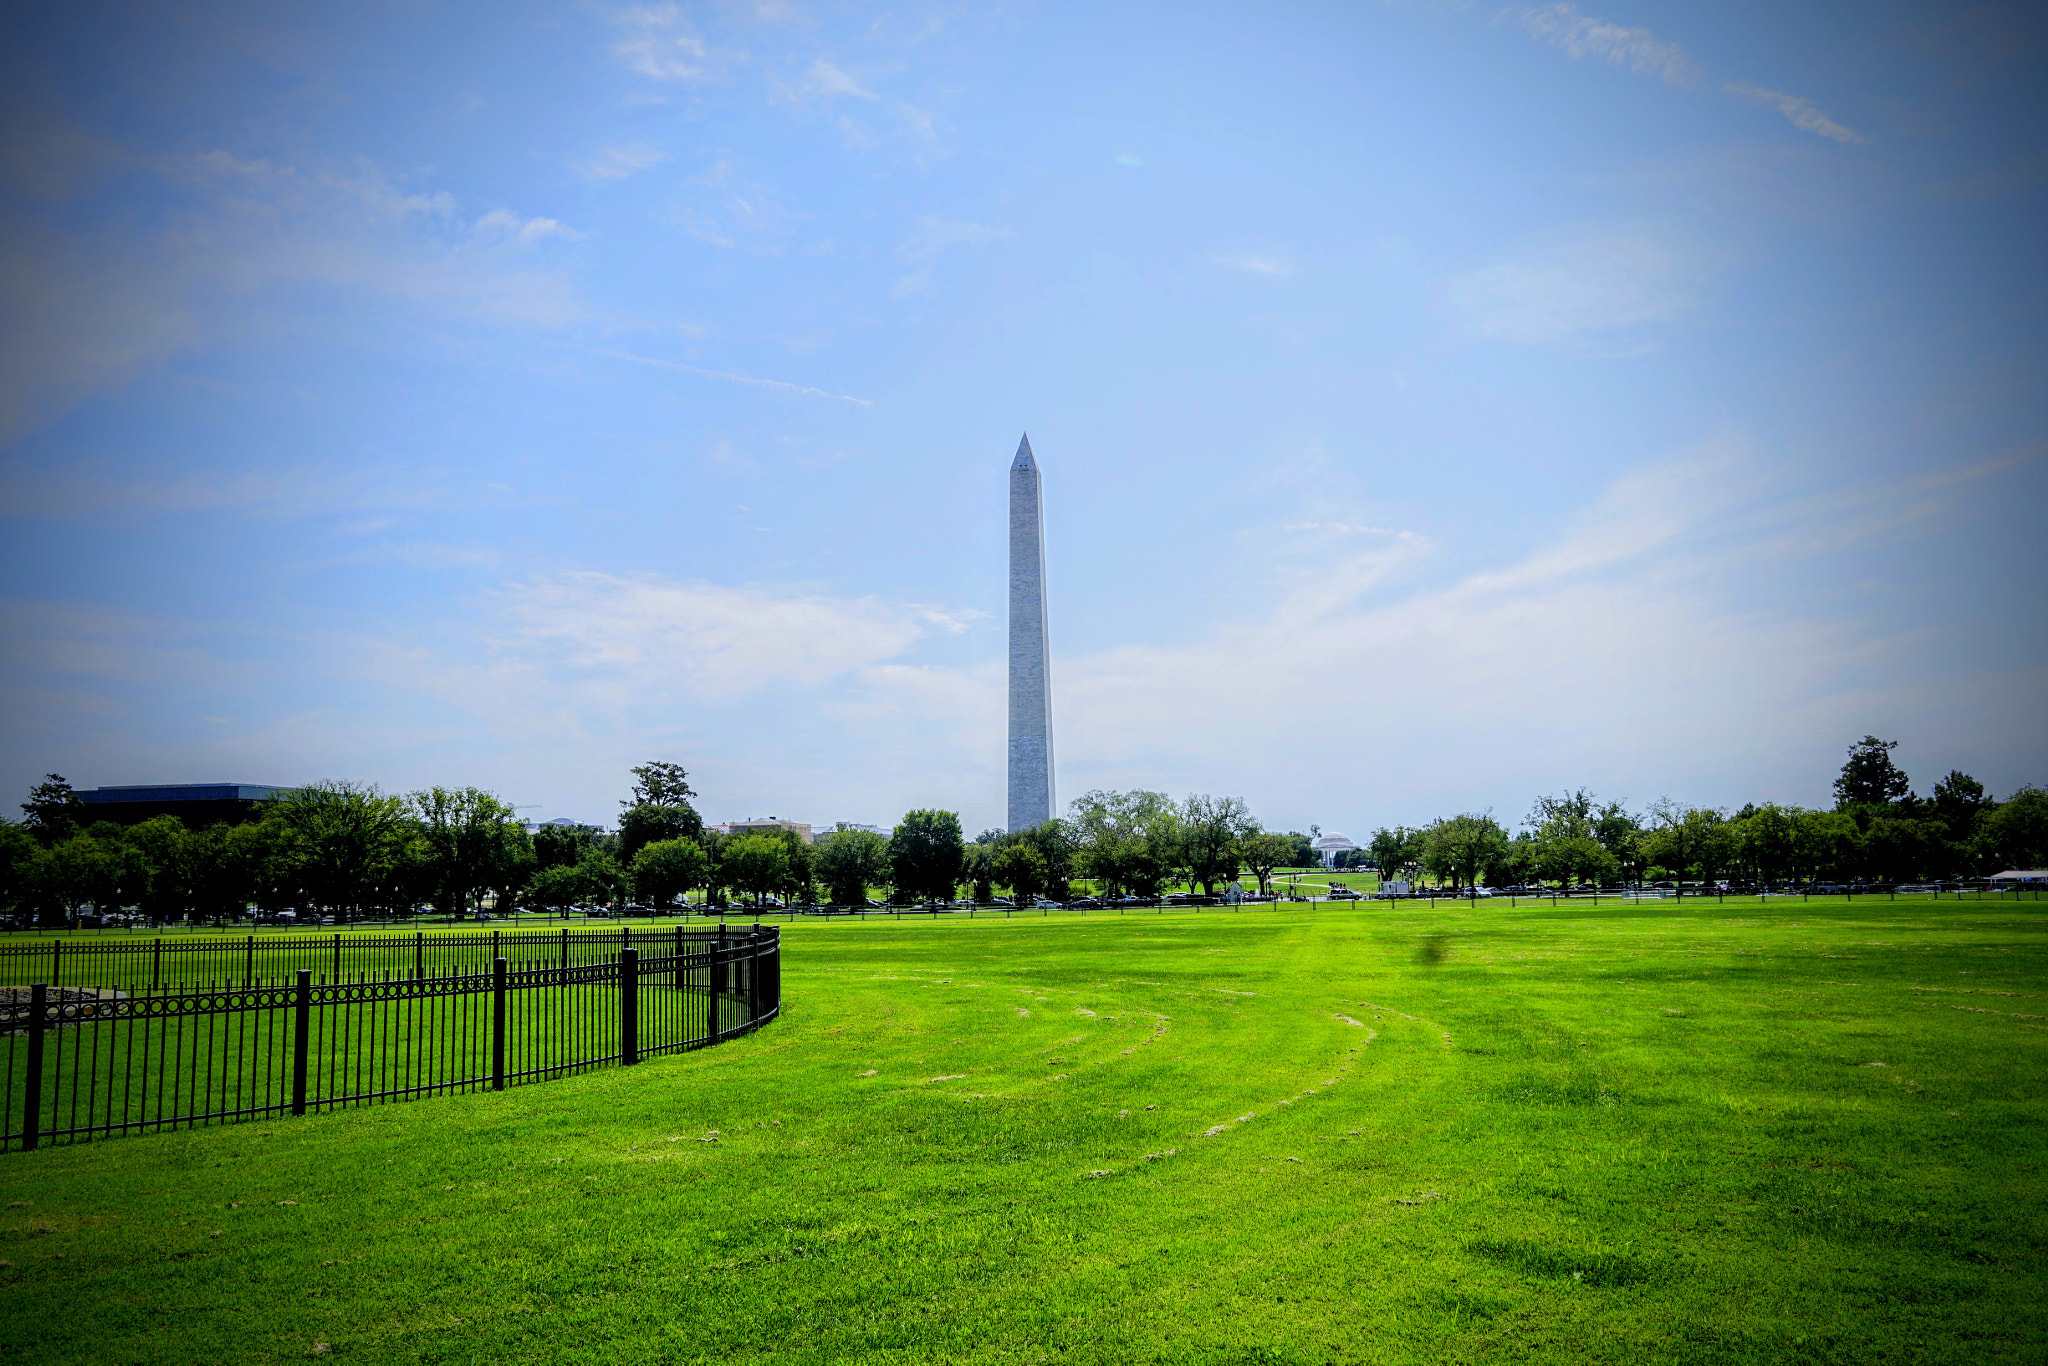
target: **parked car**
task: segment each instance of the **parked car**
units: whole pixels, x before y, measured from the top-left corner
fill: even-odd
[[[1328,889],[1327,898],[1333,900],[1355,900],[1362,899],[1361,894],[1354,889],[1343,885],[1333,885]]]

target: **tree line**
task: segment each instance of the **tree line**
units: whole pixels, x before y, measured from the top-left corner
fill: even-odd
[[[86,909],[132,908],[153,923],[223,920],[259,911],[310,910],[344,919],[403,917],[424,911],[460,915],[483,907],[554,910],[627,901],[665,907],[695,891],[717,906],[735,897],[862,904],[877,892],[903,903],[967,895],[988,902],[999,887],[1017,898],[1070,897],[1074,877],[1092,878],[1107,892],[1150,896],[1169,885],[1200,885],[1209,892],[1249,868],[1267,888],[1274,867],[1313,862],[1309,835],[1265,833],[1239,799],[1195,796],[1176,802],[1163,794],[1091,792],[1072,804],[1071,815],[1025,831],[990,830],[969,842],[955,812],[909,811],[890,834],[841,827],[808,844],[794,829],[725,833],[703,825],[685,769],[670,761],[636,766],[615,829],[547,825],[529,833],[505,801],[482,789],[433,787],[398,795],[352,781],[316,782],[260,803],[253,819],[191,826],[168,814],[130,825],[88,821],[88,809],[61,775],[49,775],[22,804],[25,820],[0,823],[0,912],[16,924],[74,924]]]
[[[1903,883],[1953,879],[2048,865],[2048,792],[2028,785],[1999,803],[1971,776],[1953,769],[1921,797],[1892,757],[1898,742],[1867,736],[1853,745],[1836,781],[1832,810],[1752,802],[1733,812],[1661,799],[1638,813],[1581,789],[1539,798],[1514,834],[1486,813],[1465,813],[1413,828],[1378,828],[1350,861],[1372,864],[1385,880],[1427,875],[1453,887],[1555,884],[1572,885],[1663,880],[1710,882],[1723,879],[1763,887],[1793,883]]]

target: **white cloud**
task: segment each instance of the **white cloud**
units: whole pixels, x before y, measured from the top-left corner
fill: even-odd
[[[817,56],[795,81],[775,81],[772,88],[776,96],[793,106],[826,111],[848,143],[863,150],[880,144],[884,137],[870,128],[865,115],[855,113],[856,107],[842,103],[849,100],[864,102],[894,121],[899,132],[908,134],[925,155],[937,155],[941,150],[934,116],[925,109],[885,94],[826,56]]]
[[[879,98],[876,94],[865,88],[852,76],[827,58],[818,56],[807,71],[803,83],[803,92],[828,98],[844,96],[873,101]]]
[[[184,198],[175,217],[90,216],[61,233],[18,226],[0,249],[0,310],[14,325],[0,333],[0,444],[64,411],[91,391],[125,381],[176,353],[241,324],[249,311],[235,305],[281,285],[316,283],[400,300],[448,315],[523,325],[559,325],[585,315],[564,277],[507,264],[507,249],[578,234],[555,220],[496,210],[466,228],[448,191],[397,185],[367,158],[293,165],[216,149],[194,155],[129,161],[131,170],[176,188]]]
[[[1529,552],[1438,586],[1399,589],[1433,552],[1427,537],[1357,522],[1311,521],[1281,542],[1301,551],[1277,576],[1270,605],[1175,645],[1120,647],[1053,660],[1060,795],[1102,785],[1234,791],[1269,818],[1349,827],[1420,818],[1497,802],[1511,818],[1531,794],[1568,779],[1639,804],[1665,790],[1697,800],[1819,800],[1839,745],[1881,719],[1968,757],[1997,744],[1994,726],[1956,720],[1980,701],[2010,720],[2043,671],[1957,673],[1920,640],[1904,641],[1803,606],[1801,597],[1770,587],[1805,555],[1839,553],[1823,510],[1773,500],[1764,463],[1726,438],[1621,476],[1552,539]],[[927,785],[1001,788],[1001,662],[936,669],[891,660],[862,668],[821,705],[859,723],[863,773],[870,754],[889,764],[900,747],[919,756]],[[1928,491],[1917,483],[1879,501],[1902,509]],[[2030,714],[2022,747],[2048,742],[2048,726]],[[976,809],[995,818],[995,798],[975,791]],[[1365,537],[1387,542],[1360,554]],[[1916,679],[1914,658],[1934,670]]]
[[[1474,271],[1453,282],[1451,300],[1480,333],[1519,342],[1545,343],[1670,319],[1690,310],[1699,301],[1692,263],[1681,253],[1644,235],[1624,233],[1554,247]]]
[[[701,82],[715,75],[715,59],[708,45],[691,28],[678,5],[673,3],[629,8],[612,16],[622,35],[611,51],[630,70],[647,78],[667,82]]]
[[[1290,278],[1294,271],[1290,264],[1276,256],[1268,254],[1230,255],[1219,254],[1213,258],[1216,264],[1225,268],[1276,279]]]
[[[1657,39],[1645,28],[1624,26],[1586,15],[1567,2],[1510,12],[1502,17],[1510,17],[1525,31],[1577,59],[1589,57],[1632,70],[1638,74],[1651,75],[1675,85],[1688,85],[1697,75],[1680,46]]]
[[[1724,91],[1730,96],[1776,109],[1797,128],[1844,144],[1867,144],[1869,139],[1826,116],[1805,99],[1747,83],[1735,82],[1724,85]]]
[[[545,217],[524,217],[510,210],[498,209],[483,215],[471,228],[479,237],[507,242],[521,246],[528,245],[553,237],[575,240],[583,239],[584,234],[567,227],[554,219]]]
[[[684,230],[694,237],[721,247],[742,247],[756,253],[779,253],[796,233],[804,216],[790,212],[766,186],[743,179],[731,158],[720,158],[704,174],[689,181],[690,188],[697,193],[679,209],[677,217]]]
[[[896,282],[895,293],[902,296],[929,292],[937,262],[951,247],[1014,239],[1015,233],[1007,229],[971,222],[946,220],[928,215],[922,217],[897,252],[898,258],[914,268]]]
[[[513,629],[495,644],[499,657],[551,671],[560,683],[596,679],[604,687],[646,690],[651,697],[672,688],[726,700],[781,682],[813,688],[860,667],[901,655],[946,615],[917,605],[644,578],[632,579],[588,571],[508,587],[499,598]]]
[[[696,375],[748,386],[782,390],[809,396],[850,403],[862,407],[872,407],[872,401],[791,382],[750,376],[737,372],[701,367],[678,362],[640,356],[629,353],[599,348],[576,347],[588,353],[641,365]]]
[[[586,178],[601,180],[625,179],[657,165],[667,159],[667,154],[649,144],[636,143],[606,147],[576,165],[575,169]]]

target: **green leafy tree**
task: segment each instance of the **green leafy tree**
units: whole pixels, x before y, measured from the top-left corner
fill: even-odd
[[[560,912],[577,905],[586,904],[597,899],[588,889],[588,882],[581,867],[577,865],[556,865],[537,870],[527,886],[525,900],[533,907]]]
[[[784,841],[764,834],[748,833],[731,838],[725,844],[722,857],[722,870],[729,885],[758,899],[771,895],[785,885],[788,875],[788,852]]]
[[[137,903],[145,916],[156,925],[184,917],[192,903],[192,835],[177,817],[165,814],[139,823],[127,831],[127,841],[142,857],[145,883]]]
[[[1933,815],[1946,825],[1952,838],[1965,840],[1973,830],[1977,816],[1993,805],[1983,784],[1959,770],[1952,771],[1936,783],[1932,799]]]
[[[630,769],[635,779],[629,799],[622,801],[618,835],[618,858],[629,864],[642,846],[656,841],[683,838],[696,840],[702,831],[702,820],[690,800],[696,794],[688,783],[686,772],[678,763],[653,761]]]
[[[630,861],[640,848],[650,843],[676,839],[696,840],[702,831],[702,820],[693,807],[643,803],[626,806],[621,812],[617,837],[618,857]]]
[[[816,900],[816,845],[805,841],[798,831],[781,827],[771,834],[784,845],[784,871],[782,881],[777,889],[791,904],[810,904]]]
[[[373,786],[346,782],[316,782],[290,791],[265,804],[264,819],[281,837],[269,853],[286,865],[272,871],[288,879],[308,900],[346,915],[358,914],[375,900],[375,889],[391,862],[400,856],[407,832],[407,810],[403,799],[383,793]]]
[[[863,905],[868,898],[869,888],[886,885],[891,875],[888,838],[872,831],[838,830],[819,840],[816,855],[816,875],[825,884],[831,903],[842,905]]]
[[[956,813],[936,810],[917,810],[907,813],[892,834],[890,841],[891,880],[899,895],[915,899],[951,898],[958,885],[965,858],[965,843]]]
[[[1730,835],[1734,843],[1735,861],[1750,880],[1761,886],[1773,885],[1787,878],[1795,865],[1797,853],[1798,812],[1767,803],[1730,822]]]
[[[1382,881],[1404,880],[1421,867],[1425,841],[1422,832],[1402,826],[1390,828],[1382,827],[1374,831],[1368,842],[1368,848],[1378,869]]]
[[[455,789],[434,787],[412,793],[407,799],[425,845],[426,862],[438,905],[459,912],[470,910],[485,889],[501,884],[508,866],[530,853],[523,829],[517,822],[513,808],[490,793],[474,787]]]
[[[1872,820],[1864,834],[1863,845],[1867,864],[1877,877],[1888,882],[1916,881],[1936,870],[1945,853],[1946,829],[1939,822],[1902,817],[1881,816]]]
[[[1175,860],[1171,852],[1179,844],[1180,822],[1174,803],[1163,793],[1141,790],[1122,792],[1094,790],[1070,803],[1068,823],[1076,849],[1075,864],[1081,874],[1099,883],[1105,895],[1131,894],[1153,895]]]
[[[1979,816],[1973,842],[1979,858],[1987,869],[1997,871],[2048,868],[2048,791],[2030,786],[2015,793],[2011,798]]]
[[[709,871],[709,861],[700,845],[689,839],[674,839],[652,843],[640,849],[632,863],[632,879],[635,895],[644,903],[659,906],[671,905],[691,888],[701,885]]]
[[[1601,806],[1593,816],[1592,833],[1613,860],[1620,876],[1626,881],[1634,881],[1640,877],[1643,865],[1640,839],[1642,828],[1640,819],[1628,811],[1622,802],[1611,801]]]
[[[1846,813],[1797,809],[1791,815],[1792,849],[1787,871],[1790,876],[1813,880],[1851,877],[1862,869],[1864,861],[1864,837],[1854,818]]]
[[[1269,832],[1259,832],[1241,841],[1240,852],[1245,866],[1255,877],[1260,892],[1270,894],[1272,873],[1285,862],[1292,852],[1292,842],[1286,836]]]
[[[524,889],[523,898],[529,905],[555,911],[616,901],[622,897],[625,878],[608,851],[592,847],[577,864],[554,866],[537,870]]]
[[[1477,873],[1499,857],[1508,842],[1507,832],[1489,815],[1467,813],[1434,822],[1425,832],[1423,864],[1432,874],[1450,880],[1453,886],[1476,886]]]
[[[1042,890],[1064,899],[1068,893],[1070,881],[1075,874],[1080,845],[1077,832],[1071,822],[1055,817],[1019,832],[1014,832],[1005,839],[1026,841],[1038,851],[1047,868]]]
[[[1595,836],[1598,810],[1595,798],[1583,788],[1556,797],[1538,796],[1526,823],[1533,829],[1533,859],[1540,876],[1567,886],[1589,879],[1600,881],[1618,871],[1618,862]]]
[[[267,820],[239,825],[216,823],[193,832],[187,847],[191,918],[218,920],[242,914],[250,903],[265,897],[272,870],[283,861],[279,854],[288,839],[282,827]]]
[[[1527,884],[1539,881],[1541,876],[1536,837],[1525,830],[1515,834],[1483,870],[1484,885],[1495,887]]]
[[[542,825],[532,835],[531,842],[538,870],[575,865],[583,861],[586,853],[601,847],[601,832],[592,827],[580,825]]]
[[[1617,863],[1601,844],[1589,835],[1554,835],[1534,841],[1535,864],[1541,876],[1566,888],[1588,881],[1598,884],[1608,881],[1617,870]]]
[[[1215,798],[1195,793],[1184,800],[1180,807],[1181,838],[1186,870],[1191,881],[1201,883],[1204,894],[1213,895],[1216,885],[1237,879],[1242,866],[1241,841],[1259,829],[1242,799],[1231,797]]]
[[[147,866],[140,852],[127,844],[119,827],[108,825],[97,831],[74,835],[52,847],[39,865],[44,879],[43,905],[46,912],[55,911],[61,922],[78,923],[87,904],[99,913],[110,913],[139,899],[147,881]]]
[[[1045,861],[1037,849],[1029,843],[1017,842],[1001,848],[995,855],[992,867],[992,877],[996,884],[1010,889],[1018,905],[1031,904],[1044,887],[1046,875]]]
[[[1887,806],[1907,798],[1911,790],[1907,775],[1894,764],[1891,752],[1897,748],[1898,742],[1881,740],[1874,736],[1867,735],[1849,748],[1849,757],[1834,784],[1837,810],[1865,807]]]
[[[1654,823],[1645,840],[1645,857],[1672,871],[1679,882],[1691,877],[1708,882],[1718,875],[1734,854],[1734,842],[1721,810],[1683,805],[1664,797],[1649,809]]]
[[[28,800],[20,805],[25,817],[23,824],[34,839],[44,848],[50,848],[77,833],[83,820],[84,804],[61,774],[50,773],[30,790]]]
[[[995,849],[988,843],[978,841],[967,846],[964,851],[961,879],[968,889],[970,900],[985,905],[993,899],[993,862]]]
[[[24,916],[34,914],[34,890],[38,876],[37,863],[44,856],[41,848],[24,825],[0,820],[0,909]]]

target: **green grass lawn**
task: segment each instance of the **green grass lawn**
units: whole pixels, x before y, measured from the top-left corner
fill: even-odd
[[[300,1360],[312,1353],[380,1362],[1005,1360],[1078,1362],[1585,1361],[2038,1362],[2048,1355],[2042,1311],[2048,985],[2041,905],[1861,901],[1736,907],[1374,904],[1232,913],[795,924],[785,931],[785,1017],[759,1034],[703,1052],[508,1091],[0,1156],[0,1358],[41,1363]]]

